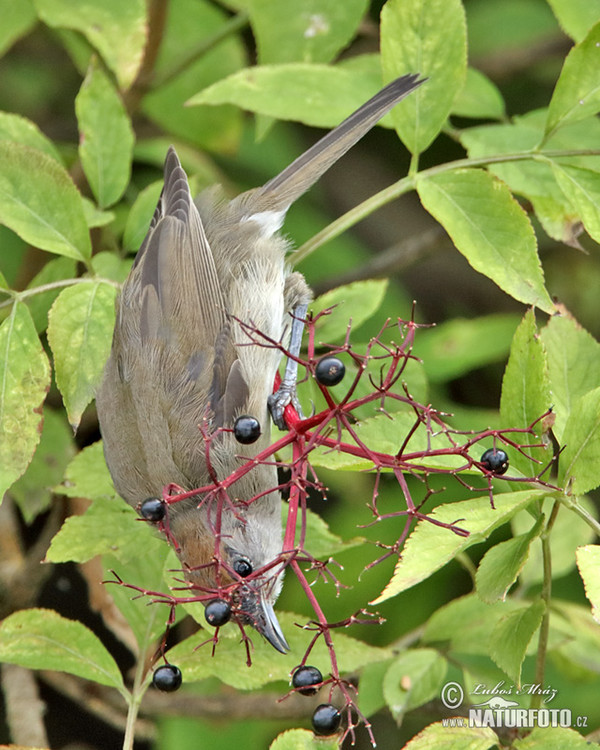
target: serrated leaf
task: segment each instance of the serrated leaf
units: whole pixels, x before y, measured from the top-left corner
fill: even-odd
[[[354,282],[344,286],[335,288],[323,294],[314,301],[311,306],[315,313],[330,307],[335,307],[331,314],[322,317],[315,325],[315,342],[331,344],[343,342],[350,320],[353,328],[357,328],[376,313],[383,301],[388,285],[388,280],[367,280]]]
[[[310,126],[331,128],[337,125],[377,92],[381,87],[381,79],[370,66],[364,70],[337,65],[287,63],[275,65],[266,65],[243,69],[206,88],[188,101],[188,105],[231,103],[247,110],[286,120],[298,121]],[[390,126],[388,117],[378,123]]]
[[[126,252],[137,252],[141,245],[144,238],[149,230],[150,222],[155,210],[162,190],[163,184],[162,180],[152,183],[142,190],[137,197],[130,210],[124,230],[123,241],[123,247]]]
[[[104,366],[110,350],[115,318],[114,308],[116,291],[114,287],[105,283],[91,281],[66,288],[59,296],[53,305],[49,314],[48,337],[55,361],[56,381],[64,400],[70,422],[74,429],[78,426],[83,411],[93,398],[102,376]]]
[[[513,192],[526,198],[532,203],[535,213],[547,234],[558,241],[570,242],[578,222],[574,208],[558,186],[549,161],[534,158],[489,165],[488,170],[505,182]],[[543,112],[533,112],[509,124],[480,126],[463,130],[460,137],[470,156],[474,158],[532,150],[536,148],[543,136]],[[581,132],[577,133],[574,143],[565,143],[565,134],[570,142],[573,129],[580,130],[580,123],[562,129],[548,142],[547,147],[556,149],[583,148]]]
[[[43,134],[39,129],[36,124],[27,119],[16,114],[5,112],[0,112],[0,140],[5,141],[16,142],[29,147],[34,148],[46,154],[62,164],[62,160],[52,141]]]
[[[381,13],[381,52],[384,77],[389,80],[406,73],[417,73],[428,78],[427,82],[393,109],[392,117],[399,136],[408,149],[415,155],[426,149],[440,132],[449,115],[457,93],[461,90],[465,79],[467,67],[466,23],[464,9],[460,0],[388,0]]]
[[[494,662],[520,687],[521,669],[531,639],[540,626],[546,609],[544,601],[539,600],[526,609],[508,614],[497,623],[490,634],[490,655]]]
[[[386,673],[383,682],[383,692],[386,702],[395,720],[399,722],[407,711],[418,707],[439,696],[448,667],[446,660],[432,649],[423,648],[407,650],[391,664]]]
[[[528,558],[531,542],[539,536],[542,530],[544,520],[541,516],[528,532],[497,544],[488,550],[480,562],[476,574],[476,581],[477,593],[484,602],[491,603],[498,600],[505,600],[508,591],[519,575]]]
[[[551,398],[544,347],[538,335],[534,312],[530,309],[526,313],[513,338],[510,356],[503,376],[500,409],[500,416],[503,426],[523,429],[532,424],[551,407]],[[517,451],[510,451],[511,466],[518,468],[526,476],[535,476],[543,465],[532,459],[542,462],[550,460],[549,449],[528,449],[526,456]],[[537,435],[541,435],[541,425],[537,424]],[[532,439],[523,439],[527,443],[532,443]]]
[[[562,28],[576,43],[582,41],[592,26],[600,20],[600,3],[596,0],[547,0]]]
[[[557,183],[567,198],[575,208],[587,232],[596,242],[600,242],[600,174],[595,171],[553,162],[553,168]]]
[[[29,291],[45,285],[75,277],[76,273],[76,263],[72,258],[58,257],[49,260],[27,286]],[[38,293],[27,298],[26,302],[29,309],[37,331],[41,332],[45,330],[48,324],[48,312],[61,290],[60,288],[50,289],[50,290]]]
[[[537,245],[533,229],[526,215],[506,186],[482,170],[471,169],[467,170],[457,170],[418,180],[417,189],[423,205],[446,230],[457,248],[467,259],[473,268],[491,279],[507,293],[523,303],[535,305],[547,312],[553,312],[554,306],[545,288],[543,274],[537,252]]]
[[[505,105],[500,91],[493,82],[477,69],[468,67],[464,87],[456,97],[451,111],[452,115],[471,118],[484,119],[502,119],[505,115]]]
[[[46,559],[50,562],[85,562],[98,555],[111,554],[122,562],[126,562],[140,555],[142,550],[144,556],[161,555],[164,544],[154,533],[148,524],[139,520],[135,511],[120,498],[97,498],[83,515],[69,516],[52,540]]]
[[[554,410],[556,418],[553,430],[558,440],[562,443],[565,426],[574,403],[586,393],[600,386],[600,344],[566,311],[562,311],[560,315],[553,315],[540,333],[545,349]]]
[[[285,731],[278,735],[270,745],[268,750],[338,750],[339,744],[337,737],[317,737],[313,732],[303,729],[291,729]]]
[[[245,657],[245,649],[239,640],[237,626],[231,622],[226,627],[235,637],[223,637],[217,646],[215,659],[210,659],[210,646],[195,650],[198,645],[206,641],[208,635],[204,630],[181,642],[168,651],[168,658],[182,670],[184,682],[196,682],[211,676],[217,677],[226,684],[241,690],[255,689],[275,681],[288,682],[290,672],[298,663],[313,636],[313,632],[296,627],[294,623],[303,622],[302,616],[278,611],[277,616],[291,648],[289,654],[273,656],[273,648],[255,633],[248,633],[252,639],[252,669],[239,669]],[[336,655],[341,672],[353,671],[369,663],[391,658],[392,654],[388,649],[374,647],[338,632],[334,635]],[[317,664],[327,662],[328,652],[323,640],[319,639],[311,653],[311,660]]]
[[[102,251],[95,254],[92,259],[92,267],[98,277],[110,280],[122,284],[127,277],[131,269],[133,259],[129,258],[122,258],[114,252]]]
[[[550,102],[545,132],[547,137],[565,124],[583,120],[600,112],[600,79],[599,75],[600,47],[600,22],[591,28],[585,39],[573,47],[566,58]]]
[[[464,725],[448,726],[447,721],[434,723],[428,726],[406,744],[402,750],[431,750],[435,748],[446,748],[450,750],[488,750],[488,748],[495,748],[500,745],[500,739],[490,727],[471,728],[467,719],[465,718]]]
[[[109,78],[96,61],[93,59],[75,101],[75,108],[80,133],[79,154],[86,177],[101,208],[105,208],[117,202],[121,197],[130,180],[134,136],[131,124],[122,101]]]
[[[381,594],[372,603],[378,604],[390,598],[424,580],[458,554],[469,547],[486,539],[492,531],[507,521],[519,510],[543,495],[538,491],[522,491],[499,494],[494,499],[496,510],[490,508],[489,497],[485,496],[464,501],[438,506],[428,515],[436,521],[456,525],[470,533],[468,537],[459,536],[448,529],[441,527],[422,519],[408,538],[403,549],[402,557],[397,564],[392,578]]]
[[[0,55],[3,55],[16,40],[27,34],[37,21],[35,9],[31,0],[23,0],[16,3],[11,0],[1,0],[0,5],[0,16],[2,19],[2,24],[0,24]]]
[[[50,384],[50,369],[48,359],[40,342],[29,312],[25,304],[15,301],[8,317],[0,324],[0,499],[13,482],[23,474],[30,462],[40,439],[42,424],[42,405]]]
[[[346,0],[342,3],[337,0],[289,0],[283,4],[278,0],[252,0],[249,5],[250,21],[257,44],[260,64],[301,61],[306,62],[330,62],[351,41],[368,6],[367,0]]]
[[[52,498],[52,487],[61,480],[66,466],[75,452],[72,433],[62,413],[46,408],[43,415],[43,426],[40,443],[25,473],[11,488],[10,493],[18,505],[25,521],[29,524],[42,512],[50,506]]]
[[[557,726],[558,727],[535,727],[524,738],[515,738],[514,745],[515,750],[589,750],[590,744],[582,735],[573,729]]]
[[[124,693],[125,689],[120,671],[112,657],[99,640],[89,629],[79,622],[67,619],[52,610],[46,609],[27,609],[15,613],[4,619],[0,627],[0,661],[17,664],[30,669],[46,669],[65,672],[114,688]]]
[[[422,359],[426,374],[430,382],[444,382],[458,377],[474,369],[490,363],[504,359],[510,348],[510,344],[519,320],[518,316],[511,314],[492,314],[473,319],[457,318],[418,332],[414,349],[415,355]]]
[[[579,547],[576,551],[576,558],[579,571],[585,587],[586,595],[592,606],[592,615],[596,621],[600,623],[600,545],[588,545]]]
[[[66,470],[63,484],[56,488],[56,492],[71,497],[83,497],[91,500],[117,498],[113,483],[104,458],[102,442],[98,441],[86,447],[71,461]]]
[[[0,221],[33,246],[80,261],[84,261],[91,256],[91,245],[83,209],[81,196],[64,168],[49,156],[28,146],[0,141],[0,160],[2,167],[0,174]]]
[[[559,466],[559,482],[564,485],[572,480],[572,491],[576,494],[583,494],[600,485],[600,388],[596,388],[578,399],[573,405],[563,433],[563,440],[565,448],[561,455]]]
[[[81,32],[100,53],[108,66],[115,74],[121,88],[126,89],[133,83],[141,66],[147,35],[146,5],[142,0],[79,0],[75,3],[62,0],[33,0],[42,21],[52,28],[72,29]]]
[[[173,565],[169,545],[163,540],[151,537],[149,546],[140,547],[135,555],[128,555],[125,562],[111,554],[103,554],[102,560],[107,590],[132,631],[138,644],[139,653],[147,653],[150,646],[158,640],[165,631],[171,614],[170,607],[152,602],[151,596],[140,596],[139,587],[143,590],[168,593],[168,586],[166,580]],[[185,615],[185,609],[176,608],[174,624]],[[136,534],[140,542],[147,544],[148,538],[143,540]],[[144,526],[143,522],[137,521],[137,526]],[[115,576],[119,576],[123,582],[122,585]],[[129,584],[138,588],[129,588]]]
[[[441,607],[432,615],[427,623],[423,637],[424,643],[448,643],[451,650],[456,653],[464,654],[489,655],[489,634],[498,621],[505,615],[525,609],[528,603],[510,598],[503,602],[497,601],[491,604],[484,603],[476,594],[468,594],[452,601]]]
[[[551,557],[552,561],[552,576],[555,580],[568,574],[574,569],[576,564],[575,555],[576,549],[594,539],[594,531],[585,520],[566,507],[561,507],[554,521],[549,539]],[[529,556],[520,574],[520,584],[528,587],[543,582],[544,575],[542,549],[540,544],[535,544],[530,547]],[[532,527],[532,516],[526,510],[515,516],[511,522],[514,534],[527,533]],[[597,512],[593,503],[587,497],[581,497],[577,499],[577,504],[593,518],[597,517]],[[540,509],[547,520],[552,512],[555,499],[547,496],[542,503]]]

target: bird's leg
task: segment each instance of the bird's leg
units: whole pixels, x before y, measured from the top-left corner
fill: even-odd
[[[286,406],[291,403],[301,419],[303,415],[296,393],[298,366],[297,357],[299,356],[308,304],[304,302],[296,306],[292,314],[292,322],[289,347],[288,346],[289,355],[287,359],[284,375],[277,391],[268,398],[269,409],[274,422],[281,430],[288,430],[284,417],[284,411]]]

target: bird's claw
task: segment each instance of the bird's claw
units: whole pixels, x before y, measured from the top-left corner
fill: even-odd
[[[299,401],[297,397],[295,386],[289,386],[282,384],[277,391],[268,397],[268,407],[274,423],[280,430],[287,431],[288,429],[284,414],[286,408],[290,403],[294,408],[301,420],[303,416]]]

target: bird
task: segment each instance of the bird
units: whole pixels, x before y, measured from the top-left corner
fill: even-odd
[[[96,399],[105,458],[117,492],[133,507],[174,485],[186,492],[222,480],[271,444],[270,419],[281,429],[286,429],[284,411],[289,402],[299,408],[295,392],[297,364],[294,356],[289,357],[277,392],[272,392],[281,357],[280,349],[249,342],[245,325],[277,342],[287,340],[289,353],[296,356],[300,349],[303,324],[312,295],[302,275],[289,269],[285,259],[290,243],[280,233],[288,208],[396,104],[424,82],[414,73],[395,79],[267,183],[227,201],[210,189],[193,200],[186,174],[173,147],[169,147],[164,164],[164,186],[148,230],[116,302],[116,318],[111,348]],[[284,565],[273,565],[282,551],[282,502],[274,463],[259,463],[229,488],[229,503],[222,507],[217,524],[217,504],[197,496],[169,505],[169,529],[187,584],[200,591],[218,591],[232,582],[234,612],[240,624],[252,626],[281,654],[290,650],[273,608],[282,587]],[[260,435],[253,444],[241,446],[232,430],[236,418],[247,414],[259,421]],[[208,461],[202,427],[212,435]]]

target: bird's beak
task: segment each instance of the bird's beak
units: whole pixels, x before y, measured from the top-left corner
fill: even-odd
[[[257,619],[255,626],[256,630],[278,651],[284,654],[290,651],[290,647],[282,631],[273,607],[269,601],[261,597],[258,604]]]
[[[247,587],[242,602],[242,610],[244,614],[244,618],[250,624],[278,651],[284,654],[291,650],[282,631],[272,604],[261,590],[255,590],[249,591]]]

